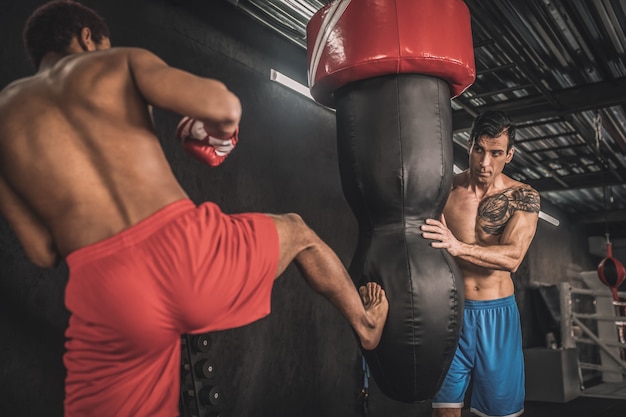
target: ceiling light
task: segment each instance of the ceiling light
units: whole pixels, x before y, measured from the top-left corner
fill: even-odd
[[[539,214],[539,218],[555,226],[559,226],[560,225],[560,221],[554,217],[542,211],[540,211]]]
[[[315,101],[311,95],[308,87],[303,85],[289,77],[271,68],[270,73],[270,79],[283,85],[293,90],[314,101]]]

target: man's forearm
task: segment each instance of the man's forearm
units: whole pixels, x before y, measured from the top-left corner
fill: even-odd
[[[483,246],[472,244],[460,243],[456,248],[448,250],[453,256],[471,264],[488,269],[514,272],[521,262],[513,246],[504,245],[490,246]]]

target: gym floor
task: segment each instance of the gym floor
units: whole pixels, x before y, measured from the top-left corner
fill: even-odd
[[[626,400],[598,398],[590,397],[579,397],[566,403],[536,402],[526,402],[523,417],[622,417],[626,416]],[[464,410],[461,417],[467,417],[474,416],[468,410]]]
[[[556,403],[534,402],[527,402],[525,405],[525,411],[524,416],[529,417],[621,417],[626,416],[626,400],[597,398],[589,397],[579,397],[567,403],[561,404]]]

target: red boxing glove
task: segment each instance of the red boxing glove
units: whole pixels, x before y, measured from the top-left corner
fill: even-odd
[[[219,166],[226,158],[234,148],[238,141],[238,127],[231,137],[226,139],[221,139],[210,136],[206,131],[203,122],[189,117],[184,117],[180,122],[176,130],[176,138],[182,142],[182,146],[187,152],[200,161],[214,167]]]

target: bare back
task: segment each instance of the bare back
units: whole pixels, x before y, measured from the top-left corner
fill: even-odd
[[[535,231],[539,201],[537,192],[529,187],[502,174],[500,176],[500,184],[485,195],[478,197],[468,182],[466,172],[455,175],[453,186],[444,210],[444,214],[447,226],[459,241],[484,248],[493,247],[489,257],[485,256],[480,259],[479,253],[472,258],[465,259],[458,257],[457,262],[463,273],[465,285],[465,295],[467,299],[494,299],[508,296],[514,294],[514,287],[511,277],[511,269],[504,267],[507,257],[521,261],[534,235]]]
[[[70,55],[49,69],[11,84],[0,93],[0,209],[15,231],[29,257],[37,263],[47,264],[46,258],[55,254],[64,256],[77,249],[108,237],[138,222],[172,201],[187,197],[171,171],[154,131],[148,104],[139,90],[129,64],[130,49],[111,49],[103,51]]]

